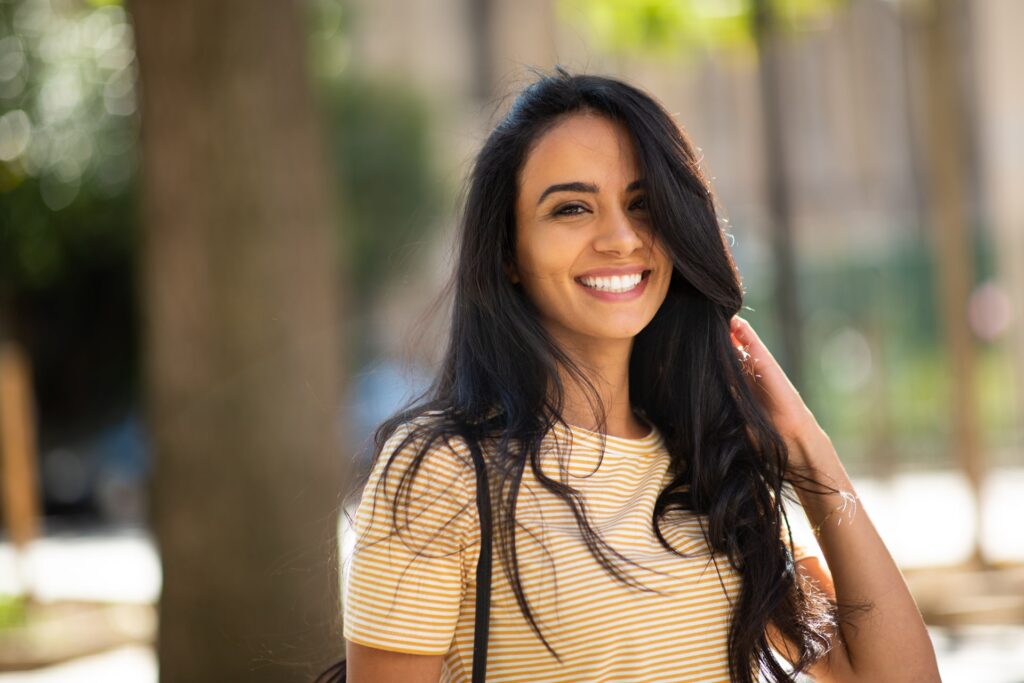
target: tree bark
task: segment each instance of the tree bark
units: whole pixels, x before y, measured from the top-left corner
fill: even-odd
[[[971,204],[970,162],[963,75],[960,68],[963,57],[961,30],[969,7],[960,0],[932,0],[925,18],[925,53],[927,73],[926,121],[931,216],[937,268],[935,285],[949,362],[950,384],[950,415],[952,447],[974,497],[975,529],[970,563],[983,568],[987,563],[981,544],[985,461],[981,442],[976,385],[975,343],[968,321],[968,302],[974,280],[971,224],[968,210]]]
[[[471,42],[473,93],[480,102],[488,102],[495,93],[494,37],[492,28],[494,20],[494,0],[467,0],[466,5],[469,29],[469,38]]]
[[[772,0],[755,0],[752,14],[753,30],[758,52],[758,79],[761,104],[764,170],[771,248],[774,270],[774,305],[779,328],[780,344],[777,354],[781,365],[796,388],[806,394],[807,388],[804,382],[804,368],[803,321],[798,294],[796,249],[793,225],[793,216],[783,122],[783,107],[780,94],[782,79],[779,44],[780,38]]]
[[[337,426],[341,371],[339,278],[327,168],[307,68],[304,3],[284,0],[165,1],[137,0],[132,5],[141,78],[143,223],[141,281],[147,415],[155,461],[154,521],[163,570],[158,649],[162,683],[308,681],[319,666],[342,651],[336,558],[338,516],[346,459],[340,451]]]

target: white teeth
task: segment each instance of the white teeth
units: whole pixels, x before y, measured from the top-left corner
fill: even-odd
[[[638,286],[642,279],[642,274],[639,273],[631,275],[623,276],[601,277],[584,277],[579,279],[585,286],[599,290],[619,293],[631,290]]]

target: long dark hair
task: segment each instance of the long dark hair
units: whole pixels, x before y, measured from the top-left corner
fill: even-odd
[[[543,474],[539,459],[542,439],[561,419],[565,391],[560,370],[585,388],[599,424],[605,425],[605,408],[587,374],[553,342],[521,287],[510,282],[505,268],[514,261],[518,176],[535,141],[566,115],[590,111],[624,125],[635,147],[638,166],[646,183],[651,228],[675,264],[667,296],[651,323],[636,336],[629,368],[631,405],[660,429],[670,456],[673,479],[657,497],[652,524],[662,546],[678,554],[661,533],[660,520],[675,508],[699,514],[707,543],[714,554],[724,553],[743,580],[733,609],[728,644],[731,681],[749,683],[756,670],[778,682],[795,680],[772,654],[766,629],[771,621],[799,652],[794,672],[802,672],[831,648],[842,614],[837,603],[806,586],[795,571],[791,546],[781,539],[789,525],[782,499],[796,500],[793,490],[836,491],[789,467],[787,447],[748,386],[730,338],[730,320],[743,306],[743,288],[716,212],[714,196],[687,135],[657,101],[636,87],[609,77],[571,74],[557,66],[553,74],[539,74],[518,96],[485,141],[473,165],[462,218],[450,329],[443,363],[431,388],[381,425],[375,433],[376,459],[389,439],[402,425],[415,424],[395,452],[414,444],[416,452],[402,482],[435,444],[460,439],[484,445],[494,504],[494,543],[523,615],[548,650],[561,661],[537,625],[520,582],[516,549],[515,503],[525,467],[544,486],[571,507],[584,540],[605,571],[627,585],[636,585],[612,558],[631,562],[612,548],[590,525],[575,489]]]

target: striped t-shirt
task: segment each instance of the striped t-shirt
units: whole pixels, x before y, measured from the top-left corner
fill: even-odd
[[[660,524],[667,542],[687,555],[685,559],[662,548],[650,524],[657,495],[669,482],[669,455],[657,428],[639,440],[606,435],[603,459],[599,459],[601,435],[578,427],[557,425],[545,439],[541,462],[544,475],[559,480],[556,442],[568,472],[567,483],[582,494],[590,523],[613,548],[641,566],[613,559],[631,578],[654,591],[628,586],[608,575],[589,551],[568,505],[537,482],[527,464],[518,498],[516,543],[522,587],[543,635],[562,659],[559,663],[536,636],[520,610],[494,544],[487,677],[489,683],[532,681],[728,681],[727,642],[731,611],[729,600],[737,598],[741,580],[724,555],[710,556],[696,514],[673,511]],[[347,561],[344,601],[344,637],[356,643],[405,653],[445,655],[441,682],[469,682],[472,665],[479,530],[471,456],[462,440],[430,450],[415,477],[409,510],[403,489],[399,514],[400,535],[395,537],[389,511],[404,463],[410,462],[414,446],[399,452],[383,489],[376,489],[383,466],[409,428],[404,426],[389,440],[371,472],[354,518],[355,550]],[[809,553],[796,543],[795,561]]]

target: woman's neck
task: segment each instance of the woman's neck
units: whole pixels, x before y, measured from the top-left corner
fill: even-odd
[[[604,358],[602,364],[578,363],[596,389],[605,410],[606,422],[604,430],[597,424],[596,407],[591,406],[589,389],[585,389],[577,380],[563,371],[561,375],[564,392],[562,419],[569,424],[581,427],[585,429],[623,438],[639,439],[650,434],[650,427],[635,414],[629,398],[628,348],[625,354],[618,357]]]
[[[608,416],[606,429],[600,429],[593,416],[574,418],[564,411],[563,416],[564,421],[570,425],[577,426],[590,431],[600,432],[607,435],[621,438],[638,440],[649,436],[651,432],[650,426],[630,411],[628,418]]]

